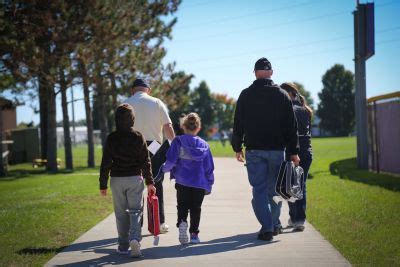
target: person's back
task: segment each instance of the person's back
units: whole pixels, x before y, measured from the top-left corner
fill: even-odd
[[[284,83],[280,85],[290,96],[293,103],[293,108],[298,124],[299,141],[300,147],[299,152],[300,160],[300,165],[303,169],[304,173],[304,181],[303,198],[293,203],[289,203],[289,211],[290,219],[288,225],[293,227],[295,231],[303,231],[305,226],[304,225],[306,218],[306,204],[307,200],[306,187],[307,178],[310,167],[312,163],[311,127],[312,109],[307,105],[306,101],[299,91],[297,87],[294,83]]]
[[[133,106],[134,109],[141,113],[136,115],[136,119],[134,129],[142,133],[147,141],[151,141],[155,140],[161,143],[163,139],[162,130],[164,124],[170,122],[169,117],[166,116],[167,112],[162,112],[162,110],[166,108],[162,101],[156,98],[151,96],[144,92],[139,91],[132,96],[125,100],[125,102]]]
[[[104,148],[100,170],[100,191],[103,196],[107,196],[107,191],[109,175],[111,175],[110,187],[111,187],[118,234],[118,247],[117,252],[120,254],[128,254],[128,248],[131,247],[131,255],[138,258],[142,255],[140,249],[140,242],[142,238],[140,221],[142,217],[143,206],[142,199],[144,187],[143,177],[150,193],[155,193],[155,189],[151,169],[151,165],[146,143],[141,133],[133,130],[133,127],[135,119],[133,109],[129,104],[123,104],[118,107],[115,113],[116,130],[107,137],[106,143]]]
[[[169,117],[167,107],[160,99],[150,96],[151,90],[150,86],[142,79],[138,78],[134,82],[132,86],[132,96],[124,101],[134,107],[136,118],[134,129],[142,133],[149,146],[154,140],[163,145],[158,151],[151,155],[152,173],[157,174],[163,162],[165,162],[165,154],[169,146],[168,142],[163,143],[163,134],[168,140],[172,140],[175,136],[171,120]],[[157,190],[156,192],[159,202],[160,224],[160,230],[163,234],[168,231],[168,226],[165,222],[164,205],[162,178],[161,180],[156,181],[155,186]]]
[[[244,133],[244,142],[246,145],[246,149],[269,150],[284,150],[289,140],[290,144],[288,149],[296,146],[296,139],[292,139],[295,133],[295,127],[293,127],[293,121],[288,120],[287,117],[293,114],[289,97],[278,85],[273,84],[272,80],[268,79],[256,79],[252,85],[241,93],[239,99],[242,110],[242,118]]]
[[[273,72],[271,64],[266,58],[261,58],[255,63],[254,70],[256,79],[250,87],[242,91],[238,99],[235,112],[232,139],[232,148],[236,153],[237,161],[244,162],[243,144],[246,149],[246,165],[249,181],[253,189],[253,198],[252,203],[255,214],[261,225],[261,229],[258,235],[258,239],[269,241],[273,240],[273,235],[279,234],[282,228],[279,221],[280,207],[272,198],[276,195],[275,188],[279,167],[284,159],[285,149],[294,163],[299,164],[297,125],[291,101],[287,93],[274,84],[271,78]]]
[[[145,145],[145,141],[141,133],[135,130],[128,132],[124,132],[114,131],[108,136],[106,149],[105,153],[109,153],[112,163],[110,175],[119,177],[123,176],[127,176],[140,173],[143,165],[143,160],[148,158],[148,153]]]
[[[177,207],[178,211],[177,226],[179,229],[179,241],[183,244],[188,242],[187,230],[188,226],[187,221],[188,213],[190,213],[190,226],[189,230],[192,243],[199,243],[200,240],[198,236],[201,212],[201,206],[206,193],[211,193],[211,189],[214,182],[214,165],[212,155],[208,144],[197,135],[201,128],[201,120],[197,113],[191,113],[183,118],[182,127],[184,131],[184,135],[175,137],[167,154],[167,160],[163,166],[163,172],[171,171],[171,178],[176,179],[175,187],[177,191]]]

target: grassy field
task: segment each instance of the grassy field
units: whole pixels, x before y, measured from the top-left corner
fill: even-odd
[[[399,226],[400,216],[398,211],[400,204],[400,177],[378,174],[357,170],[355,160],[355,138],[325,138],[313,140],[314,150],[314,159],[310,173],[311,179],[307,181],[308,191],[308,220],[355,266],[395,266],[400,264],[400,230]],[[98,198],[98,183],[97,168],[93,169],[83,168],[86,164],[86,147],[76,147],[74,150],[76,171],[72,172],[62,171],[54,175],[47,174],[41,169],[32,170],[30,164],[23,164],[11,167],[10,177],[0,179],[0,266],[42,265],[60,250],[111,212],[111,198],[104,199]],[[235,156],[228,143],[224,146],[219,142],[209,142],[214,156]],[[100,163],[101,149],[96,147],[96,164]],[[63,154],[61,150],[58,156],[62,159]]]
[[[87,145],[79,145],[73,147],[73,161],[74,167],[82,168],[87,166]],[[213,155],[217,157],[231,157],[235,155],[232,150],[229,142],[226,142],[224,146],[220,141],[210,141],[209,143],[212,150]],[[97,145],[95,148],[95,161],[96,165],[100,165],[101,161],[102,151],[101,146]],[[65,168],[65,163],[64,148],[59,148],[58,151],[58,156],[61,160],[61,168]]]
[[[355,266],[400,266],[400,229],[399,225],[400,217],[399,211],[400,203],[400,177],[372,173],[365,171],[357,170],[355,156],[356,146],[354,138],[332,138],[328,139],[315,139],[313,143],[315,155],[311,171],[312,179],[308,181],[308,220]]]
[[[79,173],[62,173],[54,175],[44,174],[37,170],[33,172],[23,171],[32,168],[28,165],[18,166],[19,171],[11,171],[11,176],[0,180],[0,266],[41,266],[62,249],[102,219],[112,211],[111,200],[110,196],[104,199],[99,197],[98,189],[98,176],[89,174],[92,170],[84,170]]]

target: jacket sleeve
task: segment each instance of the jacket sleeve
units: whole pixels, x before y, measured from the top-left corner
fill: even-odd
[[[108,137],[104,146],[103,151],[102,159],[100,169],[100,176],[99,181],[101,190],[106,189],[107,189],[107,187],[109,176],[113,161],[112,160],[110,147],[111,147],[110,141],[110,137]]]
[[[151,162],[149,152],[147,146],[147,144],[142,134],[141,137],[141,144],[140,151],[139,156],[140,154],[141,169],[144,180],[146,185],[154,184],[154,180],[153,178]]]
[[[284,101],[283,112],[284,116],[283,118],[282,125],[283,129],[282,130],[285,142],[286,148],[286,152],[289,156],[298,154],[299,152],[298,128],[298,127],[294,112],[292,103],[288,95],[286,93],[284,96]]]
[[[179,157],[180,146],[179,141],[179,137],[175,137],[173,140],[169,149],[167,152],[166,157],[166,161],[163,166],[163,172],[168,172],[172,170],[176,165],[178,161]]]
[[[214,164],[212,154],[210,150],[209,149],[207,156],[204,161],[204,168],[206,177],[209,182],[210,185],[213,185],[214,183]]]
[[[243,92],[242,92],[239,97],[237,101],[236,106],[234,117],[234,121],[232,137],[231,144],[232,142],[232,147],[235,152],[240,152],[242,149],[243,140],[244,136],[244,131],[243,110]]]

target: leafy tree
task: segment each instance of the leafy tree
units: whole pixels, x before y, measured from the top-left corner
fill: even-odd
[[[305,98],[308,105],[309,106],[313,109],[314,100],[313,99],[310,92],[304,88],[304,85],[298,82],[293,82],[297,87],[298,88],[301,95]]]
[[[163,96],[161,96],[164,100],[169,109],[169,114],[173,123],[175,124],[179,123],[179,119],[182,114],[189,112],[190,98],[190,88],[189,86],[193,77],[195,77],[191,74],[187,74],[182,71],[171,74],[170,80],[166,81],[163,87],[165,92]]]
[[[165,19],[176,11],[181,0],[143,1],[116,1],[74,0],[65,2],[32,0],[28,2],[24,1],[1,1],[0,6],[0,73],[2,79],[1,86],[15,87],[19,85],[36,84],[39,96],[42,157],[48,160],[47,169],[53,171],[57,170],[56,153],[56,94],[60,91],[64,94],[70,82],[78,76],[83,85],[85,108],[87,118],[89,146],[88,165],[94,167],[93,132],[90,103],[90,89],[94,92],[99,104],[99,119],[103,143],[109,130],[107,117],[113,107],[104,103],[116,103],[117,94],[128,87],[135,76],[147,76],[160,80],[164,71],[161,62],[166,52],[162,46],[164,38],[169,37],[176,18],[169,20]],[[61,73],[71,75],[66,80],[66,84],[61,78]],[[59,91],[55,91],[57,83],[64,88]],[[66,115],[65,124],[69,123]],[[62,106],[66,106],[65,100]]]
[[[325,73],[322,78],[323,88],[319,94],[320,102],[318,106],[317,115],[321,118],[320,127],[325,130],[336,136],[344,136],[348,135],[353,131],[355,123],[354,90],[354,76],[352,72],[345,69],[343,65],[336,64]]]
[[[219,125],[219,130],[223,130],[226,131],[232,128],[233,124],[234,110],[235,110],[236,102],[233,98],[229,98],[226,94],[212,94],[212,95],[214,102],[213,107],[215,114],[214,118],[215,123]]]
[[[68,3],[59,4],[53,1],[31,1],[27,2],[11,1],[3,1],[0,6],[1,10],[0,14],[1,34],[0,64],[3,68],[3,73],[12,74],[15,82],[26,82],[37,81],[38,89],[40,112],[41,144],[42,157],[47,158],[47,164],[46,168],[51,171],[57,171],[56,114],[56,97],[55,86],[59,70],[58,66],[64,56],[64,52],[63,48],[68,44],[72,44],[76,41],[69,34],[65,35],[65,22],[78,20],[79,14],[75,13],[72,5]],[[66,31],[70,33],[73,31]]]
[[[202,136],[206,136],[207,132],[213,125],[214,112],[213,107],[214,102],[209,88],[205,81],[201,81],[198,87],[195,88],[191,94],[191,102],[189,106],[189,111],[198,113],[201,119],[202,123],[202,128],[199,134]]]

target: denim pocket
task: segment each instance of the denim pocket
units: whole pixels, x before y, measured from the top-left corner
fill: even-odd
[[[246,150],[245,157],[246,161],[246,165],[259,162],[261,161],[261,159],[257,153],[257,152],[252,150],[248,150],[247,152]]]

